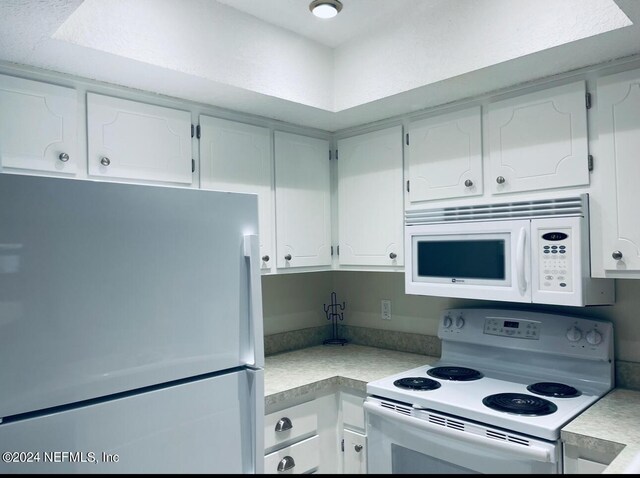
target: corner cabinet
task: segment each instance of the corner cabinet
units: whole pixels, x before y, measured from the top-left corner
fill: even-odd
[[[489,148],[489,182],[492,194],[500,194],[587,185],[589,181],[586,93],[585,82],[581,81],[493,103],[488,106]]]
[[[331,266],[331,218],[329,140],[276,131],[274,135],[275,149],[276,240],[277,253],[276,264],[278,268]]]
[[[403,245],[402,130],[401,125],[383,130],[339,140],[337,144],[338,150],[338,194],[339,265],[374,266],[402,266],[404,262]]]
[[[258,194],[261,266],[262,270],[269,271],[275,262],[272,237],[273,231],[273,196],[271,131],[267,128],[254,126],[242,123],[205,116],[200,116],[200,188],[205,189]]]
[[[425,201],[468,197],[483,195],[482,168],[481,110],[480,106],[452,113],[437,116],[414,122],[409,125],[407,139],[407,157],[408,173],[407,194],[408,206],[416,206]]]
[[[191,112],[184,111],[101,95],[93,93],[87,93],[88,175],[104,179],[120,179],[175,183],[179,185],[192,185]]]
[[[75,175],[80,163],[77,153],[77,93],[74,89],[7,76],[0,75],[0,167],[7,171],[51,173],[61,173],[61,175]]]
[[[602,231],[602,244],[599,251],[594,251],[594,265],[600,263],[606,277],[631,278],[640,278],[640,220],[638,214],[638,204],[640,204],[640,189],[637,184],[640,176],[640,69],[601,78],[597,81],[598,125],[598,156],[603,164],[600,173],[602,180],[602,185],[600,193],[601,223],[598,229]]]

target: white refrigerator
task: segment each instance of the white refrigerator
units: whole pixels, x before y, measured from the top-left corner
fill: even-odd
[[[177,188],[0,174],[0,454],[0,473],[263,473],[264,356],[259,258],[257,195]]]

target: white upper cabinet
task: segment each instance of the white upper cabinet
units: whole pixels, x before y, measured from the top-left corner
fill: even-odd
[[[409,143],[406,149],[407,153],[408,175],[409,182],[408,201],[409,205],[414,206],[424,201],[475,196],[483,194],[482,168],[481,111],[480,106],[453,113],[437,116],[411,123],[408,129]]]
[[[44,83],[0,75],[0,167],[43,172],[75,174],[80,161],[77,155],[77,131],[76,127],[77,103],[77,95],[76,90]]]
[[[205,189],[258,194],[260,251],[262,258],[262,270],[270,270],[275,261],[272,236],[273,232],[273,217],[272,156],[270,129],[206,116],[200,116],[201,135],[200,140],[200,187]]]
[[[337,162],[338,172],[339,260],[340,265],[383,266],[403,266],[403,185],[402,162],[402,128],[399,126],[352,137],[338,141],[339,158]]]
[[[275,169],[277,259],[276,264],[278,268],[298,267],[331,266],[330,176],[329,142],[325,140],[276,131],[275,136]]]
[[[598,121],[598,158],[603,158],[597,163],[602,165],[598,172],[602,179],[600,205],[602,222],[595,232],[602,231],[602,249],[593,253],[602,255],[595,262],[602,262],[603,269],[619,277],[628,277],[630,272],[635,273],[635,277],[640,277],[640,219],[638,211],[640,199],[640,70],[634,70],[599,79],[597,85]]]
[[[105,96],[92,93],[87,93],[88,161],[88,175],[104,178],[113,178],[176,183],[191,186],[192,180],[191,132],[191,112],[184,111]]]
[[[488,108],[489,146],[490,165],[489,182],[493,194],[497,194],[577,186],[589,185],[587,124],[584,81],[577,82],[490,104]]]

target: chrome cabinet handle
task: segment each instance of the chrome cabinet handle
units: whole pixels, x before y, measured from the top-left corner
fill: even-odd
[[[291,254],[288,254],[284,256],[285,260],[290,261],[292,258]]]
[[[262,261],[267,262],[269,261],[270,257],[268,255],[264,255],[263,257],[262,255]]]
[[[466,179],[464,183],[465,187],[472,187],[473,185],[473,181],[469,179]]]
[[[103,157],[100,159],[100,163],[104,166],[109,166],[110,164],[110,159],[107,157]]]
[[[391,252],[389,255],[390,259],[396,259],[397,255],[396,253]]]
[[[67,162],[70,158],[68,154],[64,152],[63,152],[59,154],[58,159],[62,162]]]
[[[363,449],[363,446],[359,444],[357,444],[354,446],[354,450],[358,453],[362,451],[361,450]]]
[[[505,179],[503,176],[499,176],[496,178],[496,182],[499,184],[501,184],[505,183],[506,180]]]
[[[617,250],[612,253],[612,258],[616,260],[621,260],[623,256],[622,252],[618,250]]]
[[[281,472],[289,470],[295,467],[295,463],[294,459],[290,456],[286,456],[278,463],[277,470],[279,472]]]
[[[275,431],[277,432],[281,432],[286,431],[292,429],[292,424],[291,420],[287,417],[283,417],[276,423],[275,427]]]

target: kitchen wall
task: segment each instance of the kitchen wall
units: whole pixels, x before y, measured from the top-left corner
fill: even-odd
[[[336,291],[339,302],[346,301],[346,307],[343,324],[347,325],[436,336],[440,312],[447,307],[481,307],[514,308],[547,312],[553,312],[611,320],[614,324],[616,360],[640,362],[640,280],[616,280],[616,304],[609,306],[593,306],[584,308],[542,305],[525,305],[511,303],[405,295],[404,290],[404,274],[399,272],[369,272],[336,271],[328,272],[263,276],[265,335],[320,326],[328,324],[323,312],[323,304],[329,303],[331,291]],[[391,299],[392,320],[388,321],[380,319],[381,299]]]

